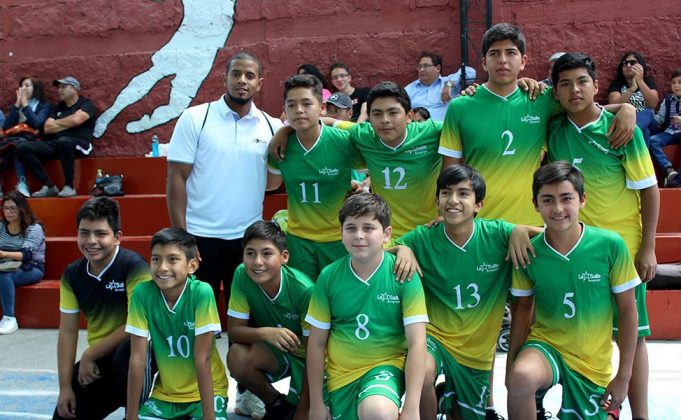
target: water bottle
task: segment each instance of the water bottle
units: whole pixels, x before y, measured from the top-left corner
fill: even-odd
[[[160,156],[159,151],[159,138],[158,136],[155,132],[152,137],[152,141],[151,145],[152,147],[151,152],[151,156],[154,157],[158,157]]]

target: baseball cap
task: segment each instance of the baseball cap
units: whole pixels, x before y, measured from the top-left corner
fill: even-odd
[[[69,85],[73,86],[76,90],[80,91],[80,85],[79,81],[75,78],[71,76],[68,76],[61,79],[53,80],[52,83],[53,86],[58,87],[60,84]]]
[[[326,102],[334,105],[339,108],[345,109],[349,109],[353,107],[352,99],[346,94],[342,92],[336,92],[329,97]]]

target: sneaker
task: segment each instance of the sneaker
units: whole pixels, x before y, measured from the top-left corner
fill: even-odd
[[[15,188],[19,192],[26,197],[30,197],[31,195],[28,186],[24,177],[21,177]]]
[[[55,186],[49,187],[45,185],[41,188],[41,189],[31,194],[32,197],[38,197],[36,198],[45,197],[56,197],[59,193],[59,189]]]
[[[437,413],[440,414],[445,414],[445,382],[439,382],[435,387],[435,391],[437,403]]]
[[[4,316],[0,325],[0,335],[4,335],[13,333],[18,329],[18,325],[17,321],[15,317]]]
[[[253,419],[262,420],[265,415],[265,403],[255,395],[249,391],[245,391],[245,392],[237,394],[234,412],[238,415],[252,418]]]
[[[485,411],[485,420],[505,420],[505,418],[497,413],[494,409],[488,407]]]
[[[537,420],[542,420],[551,419],[553,418],[552,413],[547,411],[542,407],[543,408],[537,409]]]
[[[665,169],[665,174],[664,185],[665,187],[669,186],[670,182],[671,184],[673,180],[677,175],[679,173],[671,167],[669,167]]]
[[[283,420],[290,419],[295,412],[296,406],[287,401],[284,395],[280,394],[279,398],[275,402],[271,404],[267,404],[265,407],[266,412],[263,420]]]
[[[58,193],[58,197],[64,198],[65,197],[72,197],[77,195],[75,189],[70,186],[67,185],[63,187],[63,189]]]

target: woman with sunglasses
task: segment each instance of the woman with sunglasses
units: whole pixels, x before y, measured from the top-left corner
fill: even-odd
[[[15,190],[6,195],[2,203],[2,218],[0,218],[0,264],[3,268],[0,272],[0,301],[2,305],[3,316],[0,322],[0,334],[10,334],[18,329],[18,324],[14,313],[15,295],[15,287],[36,283],[43,278],[45,261],[45,236],[42,226],[37,218],[33,213],[24,195]]]
[[[638,51],[627,51],[623,55],[619,63],[616,77],[611,83],[608,90],[608,101],[610,104],[619,103],[629,103],[635,107],[637,111],[637,126],[642,130],[646,144],[648,146],[651,133],[650,129],[651,125],[656,125],[653,110],[657,105],[659,101],[659,97],[654,80],[648,76],[648,67],[643,56]]]

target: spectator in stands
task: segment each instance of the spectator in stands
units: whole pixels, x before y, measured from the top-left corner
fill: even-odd
[[[417,122],[429,120],[431,118],[429,112],[426,108],[422,107],[417,107],[413,108],[413,110],[414,115],[412,121]]]
[[[552,72],[553,66],[556,60],[557,60],[564,55],[565,55],[565,52],[555,52],[549,59],[548,76],[544,80],[540,81],[547,86],[551,87],[553,86],[552,77]]]
[[[362,122],[368,119],[366,111],[366,99],[370,88],[366,87],[356,88],[351,85],[352,77],[349,66],[340,62],[334,62],[329,69],[331,82],[338,92],[346,93],[352,100],[352,113],[350,121],[357,122]]]
[[[674,70],[671,76],[671,87],[672,93],[665,97],[655,118],[656,122],[659,126],[662,132],[651,136],[650,143],[650,150],[653,159],[656,163],[664,172],[664,184],[668,187],[678,187],[677,172],[673,167],[671,162],[664,152],[663,148],[668,145],[681,143],[681,68]]]
[[[138,284],[151,278],[149,264],[137,253],[120,247],[122,234],[119,205],[116,201],[107,197],[97,197],[89,200],[80,208],[76,216],[77,228],[77,244],[83,256],[66,267],[60,280],[60,316],[57,353],[58,363],[59,395],[52,419],[103,419],[126,403],[127,378],[130,355],[130,341],[125,329],[128,312],[128,303],[134,289]],[[87,346],[81,355],[79,362],[75,363],[79,336],[80,314],[81,310],[87,322]],[[143,395],[147,396],[152,385],[148,383]]]
[[[336,92],[329,97],[326,103],[326,112],[325,116],[343,121],[350,121],[353,113],[353,102],[350,96],[343,92]]]
[[[0,269],[0,300],[3,310],[3,316],[0,322],[0,334],[10,334],[18,329],[18,324],[14,313],[15,295],[15,287],[39,282],[43,278],[45,259],[45,236],[42,226],[37,218],[33,213],[25,197],[19,191],[11,191],[3,200],[0,227],[0,266],[5,266]]]
[[[460,69],[455,73],[448,76],[441,76],[442,66],[442,57],[436,53],[425,51],[420,56],[416,68],[418,72],[418,79],[408,84],[405,88],[410,98],[413,107],[425,107],[430,113],[432,119],[438,121],[443,121],[446,113],[448,102],[462,90],[461,75]],[[466,79],[468,83],[475,79],[476,73],[474,69],[470,67],[466,67]]]
[[[643,56],[638,51],[628,51],[623,54],[618,67],[616,77],[611,83],[608,90],[608,101],[610,104],[621,103],[629,103],[635,107],[637,111],[637,125],[642,131],[646,145],[649,145],[652,125],[653,129],[656,125],[653,110],[658,104],[659,98],[654,80],[648,76],[648,67]]]
[[[312,64],[301,64],[297,70],[297,74],[307,74],[312,75],[318,78],[322,82],[323,90],[323,102],[325,103],[331,95],[331,86],[326,78],[319,69],[319,68]]]
[[[59,102],[45,122],[43,131],[47,137],[46,141],[36,142],[24,142],[17,147],[17,154],[19,158],[26,167],[43,185],[41,189],[33,193],[31,197],[69,197],[77,195],[73,185],[74,173],[74,161],[77,155],[87,155],[93,150],[91,144],[96,117],[96,108],[91,101],[79,95],[80,87],[79,81],[72,76],[52,81],[53,86],[57,87]],[[58,157],[61,161],[65,181],[63,189],[59,191],[44,169],[41,161]]]
[[[2,150],[3,166],[6,167],[13,162],[18,182],[16,189],[24,195],[30,198],[30,194],[26,180],[26,172],[23,164],[15,155],[15,147],[26,141],[34,141],[41,137],[44,124],[50,114],[51,106],[47,100],[41,80],[35,76],[24,76],[19,81],[19,85],[16,91],[16,101],[11,107],[8,115],[3,125],[3,129],[12,132],[12,128],[20,124],[25,124],[30,129],[37,131],[37,135],[24,131],[19,134],[8,134],[3,144],[11,143],[12,146]],[[0,185],[2,185],[2,175],[0,171]]]

